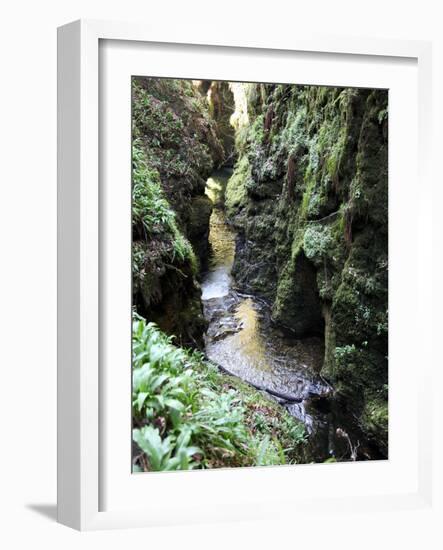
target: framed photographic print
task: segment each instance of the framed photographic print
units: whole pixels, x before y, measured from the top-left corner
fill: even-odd
[[[79,529],[143,526],[217,520],[254,519],[291,510],[351,509],[357,504],[367,510],[429,506],[431,491],[429,408],[425,393],[432,362],[418,344],[424,329],[418,321],[430,305],[425,272],[420,268],[432,252],[419,241],[431,226],[422,206],[428,186],[430,47],[427,43],[299,36],[285,41],[201,41],[128,24],[81,21],[59,28],[59,202],[58,521]]]

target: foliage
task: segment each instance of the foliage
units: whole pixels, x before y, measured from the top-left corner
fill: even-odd
[[[132,223],[135,225],[142,223],[146,232],[150,236],[165,230],[172,234],[175,228],[175,216],[163,194],[160,183],[160,176],[157,170],[149,166],[144,152],[141,145],[140,140],[134,140],[132,151],[133,160]]]
[[[333,238],[331,234],[330,226],[310,225],[312,226],[307,227],[303,238],[303,248],[308,259],[315,260],[323,259],[327,256],[333,245]]]
[[[192,460],[193,455],[200,453],[200,448],[189,446],[190,434],[189,430],[182,430],[177,438],[167,437],[162,439],[158,429],[148,425],[139,430],[134,430],[134,440],[149,458],[150,469],[153,471],[184,470],[192,469],[197,466],[196,462]]]
[[[132,77],[132,148],[133,174],[132,205],[133,214],[132,233],[132,283],[133,304],[138,312],[155,321],[164,329],[177,335],[177,339],[186,345],[203,345],[202,336],[206,326],[200,301],[201,291],[197,277],[200,261],[205,259],[208,244],[206,238],[210,209],[204,195],[205,180],[223,159],[223,148],[216,134],[214,122],[210,119],[205,100],[190,80]]]
[[[163,239],[168,239],[172,245],[169,260],[183,262],[187,260],[196,265],[196,259],[191,245],[178,228],[175,214],[168,202],[161,187],[159,171],[150,166],[140,140],[136,139],[133,143],[132,153],[133,157],[132,220],[134,226],[142,226],[144,235],[146,240],[160,234]]]
[[[278,409],[253,389],[219,373],[217,369],[205,360],[200,352],[185,350],[174,345],[172,338],[165,335],[152,323],[146,323],[140,316],[135,316],[133,324],[133,439],[143,453],[135,457],[137,465],[146,470],[158,471],[245,465],[266,465],[293,462],[297,446],[303,443],[305,437],[304,428],[282,410],[277,414],[265,414],[257,421],[257,407],[266,404],[268,413]]]
[[[160,173],[161,178],[186,178],[191,185],[202,177],[207,177],[213,168],[214,158],[221,157],[223,153],[221,145],[217,139],[213,125],[209,117],[208,109],[199,93],[195,91],[190,81],[172,79],[134,78],[132,83],[133,97],[132,121],[133,125],[133,138],[141,140],[151,163]]]
[[[335,357],[336,365],[339,366],[343,365],[346,366],[349,361],[352,361],[352,358],[356,356],[357,350],[354,344],[349,345],[339,346],[335,347]]]

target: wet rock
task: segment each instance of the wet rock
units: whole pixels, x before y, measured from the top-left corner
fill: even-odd
[[[207,267],[207,263],[209,254],[209,244],[208,240],[209,234],[209,222],[212,210],[212,201],[205,195],[204,195],[191,198],[189,217],[187,227],[187,235],[192,244],[194,250],[200,261],[200,265],[203,270]]]
[[[133,79],[132,97],[133,117],[133,143],[139,155],[143,157],[138,176],[145,184],[144,194],[140,196],[137,205],[137,223],[133,223],[133,303],[137,311],[149,321],[155,321],[163,331],[176,336],[178,343],[187,346],[202,346],[206,322],[203,315],[200,286],[198,282],[198,258],[203,264],[208,254],[209,217],[211,212],[211,202],[205,194],[205,183],[212,170],[221,163],[224,157],[223,147],[216,133],[215,125],[208,115],[208,107],[201,100],[200,94],[190,81],[137,77]],[[158,218],[148,232],[143,219]]]

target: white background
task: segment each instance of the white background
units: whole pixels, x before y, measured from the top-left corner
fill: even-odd
[[[35,547],[94,548],[102,544],[107,547],[210,548],[332,548],[441,548],[441,529],[437,529],[435,515],[422,512],[407,512],[367,517],[356,512],[345,519],[334,514],[299,518],[295,510],[293,522],[238,523],[161,529],[78,534],[54,523],[47,516],[55,517],[56,349],[56,26],[80,17],[144,21],[163,20],[173,28],[186,26],[190,33],[204,27],[207,34],[213,28],[217,35],[244,32],[250,37],[296,33],[298,27],[323,33],[435,40],[434,95],[443,99],[443,54],[442,15],[437,11],[438,3],[424,0],[411,2],[363,1],[352,0],[245,2],[224,0],[220,3],[175,1],[161,2],[126,0],[100,0],[52,2],[43,0],[36,2],[18,0],[2,10],[1,48],[3,80],[0,87],[1,173],[0,228],[2,259],[0,298],[2,320],[0,361],[2,377],[0,407],[2,450],[0,454],[1,529],[0,542],[7,548]],[[439,213],[443,205],[440,170],[435,170],[436,196],[433,201],[435,222],[434,241],[436,250],[442,250],[443,233]],[[434,102],[436,150],[441,151],[442,112],[439,100]],[[441,460],[443,449],[441,445],[441,407],[437,402],[434,430],[440,446],[435,456]],[[436,262],[434,274],[436,284],[442,280],[441,262]],[[434,328],[436,336],[441,333],[441,322],[435,315]],[[436,311],[442,292],[435,284]],[[353,532],[358,526],[360,534],[357,540]],[[441,485],[441,476],[437,472],[436,482]],[[433,320],[422,319],[431,326]]]

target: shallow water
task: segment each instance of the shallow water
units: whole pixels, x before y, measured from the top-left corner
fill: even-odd
[[[210,220],[210,233],[211,257],[209,263],[209,269],[205,276],[202,286],[202,299],[205,300],[227,296],[230,291],[232,283],[231,271],[234,259],[235,249],[235,234],[226,223],[223,211],[218,208],[214,208]]]
[[[231,289],[229,294],[204,301],[205,315],[209,322],[209,327],[206,337],[206,352],[209,358],[236,375],[247,381],[284,394],[288,394],[297,399],[307,398],[311,392],[321,392],[330,389],[322,381],[317,372],[321,366],[323,354],[322,342],[320,338],[312,338],[301,340],[292,340],[279,336],[278,331],[271,326],[268,306],[252,296],[242,295]]]

